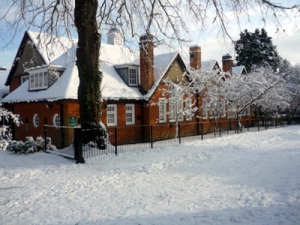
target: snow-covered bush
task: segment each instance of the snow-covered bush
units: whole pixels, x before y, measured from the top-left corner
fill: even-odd
[[[7,148],[8,144],[9,144],[7,140],[3,139],[1,139],[0,142],[0,148],[1,150],[5,150]]]
[[[25,142],[12,140],[8,142],[8,146],[7,146],[6,150],[16,153],[21,154],[35,153],[36,152],[44,151],[44,139],[41,137],[37,137],[35,141],[33,138],[34,137],[26,137],[26,141]],[[56,148],[51,142],[51,138],[49,137],[47,137],[46,142],[47,146],[47,150],[56,150]]]
[[[8,122],[10,118],[12,121],[12,122],[18,126],[20,125],[20,121],[19,117],[6,109],[1,107],[2,104],[0,102],[0,121],[2,125],[0,125],[0,149],[5,149],[4,145],[5,146],[7,146],[7,143],[8,141],[11,137],[11,132],[10,127],[3,124],[3,121],[1,120],[4,120]]]

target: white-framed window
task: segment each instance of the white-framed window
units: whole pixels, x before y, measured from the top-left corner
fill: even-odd
[[[178,99],[177,100],[177,109],[178,121],[183,121],[183,97],[182,97]]]
[[[117,105],[115,104],[109,104],[111,105],[107,105],[107,126],[117,126]]]
[[[219,105],[217,103],[215,104],[210,107],[210,112],[209,110],[210,114],[210,118],[212,119],[215,118],[219,118],[220,114],[219,116],[219,107],[218,109]]]
[[[133,104],[126,104],[126,125],[130,125],[135,124],[135,105]]]
[[[138,72],[137,68],[129,67],[128,72],[129,77],[128,75],[129,82],[128,80],[129,85],[133,86],[137,86],[138,84]]]
[[[166,121],[166,99],[164,98],[159,98],[159,123],[165,123]]]
[[[250,116],[251,114],[251,106],[248,106],[247,109],[247,116]]]
[[[29,79],[29,75],[24,75],[22,76],[21,77],[21,84],[22,84],[28,80]]]
[[[246,113],[247,109],[243,109],[245,110],[241,113],[242,116],[246,116],[246,115],[247,111]]]
[[[55,114],[53,117],[53,125],[57,127],[61,125],[61,119],[59,114]]]
[[[204,99],[202,102],[202,118],[204,119],[208,119],[208,104],[206,100]]]
[[[36,90],[48,88],[48,74],[47,69],[40,69],[36,70],[30,71],[29,80],[30,78],[30,84],[29,89],[32,90]]]
[[[191,98],[187,98],[185,102],[186,106],[186,110],[185,108],[186,114],[186,121],[191,121],[192,119],[192,103]]]
[[[174,99],[169,99],[169,120],[170,122],[174,122],[176,117],[176,100]]]
[[[221,111],[220,109],[221,118],[225,118],[226,116],[226,101],[225,100],[221,100],[220,105],[220,107]]]
[[[182,96],[181,98],[175,99],[173,98],[169,99],[169,118],[170,122],[174,122],[176,119],[177,116],[177,121],[183,121],[183,101]]]
[[[38,114],[34,114],[33,119],[33,123],[34,127],[38,127],[39,125],[39,118]]]

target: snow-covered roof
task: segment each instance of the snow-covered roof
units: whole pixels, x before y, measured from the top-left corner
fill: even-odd
[[[77,40],[73,39],[73,40],[68,39],[70,38],[63,37],[59,37],[52,35],[36,32],[35,32],[28,30],[27,33],[29,36],[34,45],[35,46],[36,46],[38,51],[45,62],[48,64],[60,56],[77,43]],[[51,41],[52,39],[52,41],[51,45],[46,45]]]
[[[232,67],[232,74],[241,75],[243,71],[244,69],[245,71],[245,67],[243,66],[234,66],[236,67]]]
[[[219,65],[218,64],[217,60],[210,60],[206,61],[202,61],[201,64],[201,69],[204,70],[209,70],[209,71],[214,69],[215,65]]]
[[[59,79],[51,86],[47,90],[28,91],[28,81],[25,82],[1,101],[4,102],[20,102],[43,101],[54,101],[62,99],[77,99],[77,91],[79,83],[78,73],[76,63],[76,49],[77,45],[72,41],[64,37],[60,42],[65,44],[65,48],[63,48],[56,42],[54,42],[54,47],[51,46],[46,49],[45,45],[43,45],[49,36],[30,31],[27,31],[30,38],[47,64],[64,67],[65,70]],[[118,45],[111,45],[101,43],[100,60],[100,67],[103,74],[102,86],[101,87],[103,99],[111,99],[115,100],[122,99],[133,99],[135,100],[148,99],[152,94],[173,61],[179,53],[175,52],[164,54],[154,56],[154,84],[151,90],[145,95],[141,93],[138,87],[129,87],[116,72],[114,66],[130,64],[139,65],[139,51],[133,51]],[[42,39],[39,44],[38,45],[39,39]]]

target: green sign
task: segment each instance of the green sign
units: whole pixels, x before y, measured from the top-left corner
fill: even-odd
[[[74,127],[77,126],[77,117],[73,116],[74,117],[69,117],[69,125],[70,127]]]

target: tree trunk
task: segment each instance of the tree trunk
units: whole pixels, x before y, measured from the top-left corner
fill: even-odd
[[[80,81],[78,89],[78,98],[81,122],[82,129],[83,128],[99,127],[99,123],[101,120],[101,96],[100,87],[102,79],[102,73],[99,68],[99,55],[101,43],[101,37],[98,31],[96,16],[98,5],[98,0],[75,0],[75,23],[78,34],[78,46],[76,51],[78,72]]]

